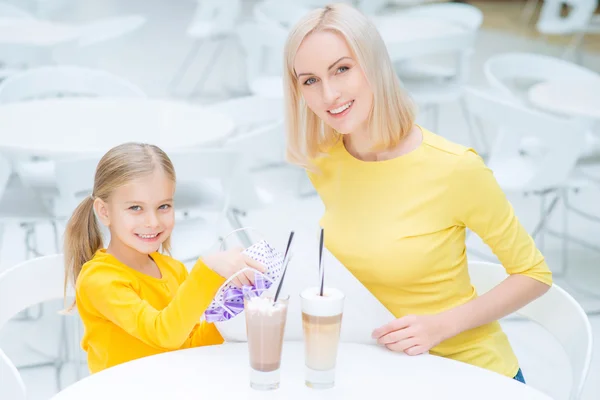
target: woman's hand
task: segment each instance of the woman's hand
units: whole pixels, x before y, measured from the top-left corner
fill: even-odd
[[[211,254],[202,258],[204,262],[207,266],[218,274],[227,279],[234,275],[245,268],[251,268],[263,273],[267,270],[263,265],[250,257],[242,253],[243,248],[235,248]],[[245,271],[236,277],[230,282],[239,287],[246,285],[252,285],[254,282],[254,271]]]
[[[449,326],[441,313],[436,315],[409,315],[395,320],[373,331],[372,337],[392,351],[400,352],[404,352],[409,355],[418,355],[426,352],[437,345],[444,340],[452,336],[450,332]]]

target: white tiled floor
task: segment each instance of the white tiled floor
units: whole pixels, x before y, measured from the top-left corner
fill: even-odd
[[[59,19],[80,21],[127,12],[138,12],[147,16],[148,22],[141,30],[119,40],[80,50],[77,54],[66,50],[56,56],[62,62],[89,65],[105,69],[130,79],[153,96],[166,96],[168,83],[189,49],[191,42],[185,35],[186,26],[192,16],[194,1],[134,0],[125,1],[109,0],[98,1],[86,0],[77,2],[66,1],[67,9],[54,14]],[[530,384],[553,393],[564,393],[570,381],[568,368],[564,356],[551,337],[532,323],[511,320],[503,322],[521,360],[526,377]],[[13,321],[0,334],[0,345],[20,366],[41,358],[31,348],[51,353],[56,351],[59,318],[53,311],[60,309],[60,304],[47,305],[42,320],[35,322]],[[309,197],[302,200],[300,205],[281,200],[277,207],[250,213],[244,223],[257,227],[272,238],[283,238],[292,226],[299,225],[314,227],[321,211],[318,199]],[[506,51],[532,51],[555,55],[560,54],[560,48],[499,32],[482,31],[478,42],[472,68],[472,84],[483,85],[482,63],[489,55]],[[229,89],[244,90],[242,75],[243,60],[236,48],[230,48],[220,60],[205,89],[218,95],[227,85]],[[570,252],[572,280],[600,295],[600,256],[573,245]],[[31,400],[48,399],[55,391],[53,368],[23,370]],[[0,245],[0,270],[23,260],[22,231],[16,226],[7,226],[3,241]],[[461,143],[468,144],[465,126],[457,106],[450,105],[442,109],[440,134]],[[588,400],[600,398],[600,349],[596,346],[592,366],[583,399]],[[594,226],[574,216],[571,221],[572,231],[600,245],[600,224]],[[198,60],[182,84],[180,93],[191,87],[201,73],[201,64],[211,58],[211,46],[207,45],[201,50]],[[600,188],[591,188],[582,192],[575,200],[589,210],[597,210],[600,203]],[[524,218],[538,212],[535,200],[515,197],[513,201],[518,214]],[[559,242],[548,237],[545,252],[553,270],[560,270]],[[600,309],[600,301],[594,301],[567,287],[587,309]],[[52,252],[51,240],[44,240],[50,233],[49,227],[40,227],[40,248],[46,252]],[[600,72],[600,56],[587,55],[585,65]],[[595,340],[600,343],[600,317],[591,316]],[[73,368],[66,367],[63,376],[65,384],[74,380]],[[267,177],[272,185],[284,179],[274,174]],[[252,2],[244,2],[247,16]],[[555,214],[560,218],[561,209]]]

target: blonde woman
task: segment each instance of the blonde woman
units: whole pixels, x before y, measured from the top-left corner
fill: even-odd
[[[320,221],[326,232],[326,247],[398,318],[373,331],[373,337],[392,351],[415,355],[427,352],[476,365],[524,382],[518,361],[497,320],[522,307],[547,291],[552,282],[552,274],[534,242],[516,218],[513,210],[489,169],[473,150],[451,142],[415,124],[414,108],[395,75],[385,46],[375,26],[360,12],[347,5],[337,4],[312,11],[298,22],[289,34],[285,50],[284,85],[287,110],[288,157],[291,162],[305,167],[327,210]],[[467,227],[478,234],[498,256],[510,276],[495,288],[482,296],[477,296],[468,274],[465,240]]]

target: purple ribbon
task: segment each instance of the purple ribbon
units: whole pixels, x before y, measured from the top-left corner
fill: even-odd
[[[259,297],[271,286],[271,282],[265,279],[264,275],[257,273],[256,272],[254,285],[247,285],[240,288],[233,286],[229,288],[224,292],[223,299],[224,307],[218,307],[205,311],[205,320],[210,323],[229,320],[243,311],[244,307],[244,295],[251,297],[255,296]]]

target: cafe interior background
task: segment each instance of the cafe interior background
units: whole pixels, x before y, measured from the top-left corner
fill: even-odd
[[[110,146],[129,140],[151,142],[174,154],[181,148],[208,152],[227,147],[237,155],[207,167],[204,156],[177,172],[190,181],[180,183],[174,255],[187,261],[218,245],[218,238],[238,227],[252,227],[233,241],[253,241],[263,237],[282,247],[290,228],[315,234],[323,207],[302,170],[285,163],[281,70],[281,53],[287,30],[306,10],[328,2],[315,0],[7,0],[0,2],[0,309],[22,304],[24,309],[5,323],[0,316],[0,348],[18,369],[31,400],[45,399],[88,374],[78,337],[82,331],[75,318],[58,314],[64,303],[59,299],[39,305],[29,305],[27,289],[2,286],[2,272],[29,259],[61,252],[60,242],[67,218],[76,201],[89,192],[94,163]],[[402,83],[419,105],[418,122],[438,134],[476,149],[488,162],[514,206],[517,214],[545,254],[558,284],[578,301],[591,322],[591,338],[583,332],[569,332],[570,319],[555,309],[555,331],[513,316],[502,320],[530,384],[556,398],[567,399],[572,383],[579,380],[590,355],[589,371],[581,399],[600,399],[600,351],[590,341],[600,342],[600,58],[600,16],[596,0],[497,1],[355,0],[354,4],[377,20]],[[470,259],[494,260],[493,254],[473,236],[467,243]],[[520,117],[503,118],[494,111],[503,101],[518,105]],[[472,97],[475,89],[492,94],[493,101],[483,103]],[[572,354],[568,341],[584,341],[584,354]],[[21,282],[34,288],[44,284],[33,274]],[[549,122],[558,115],[570,121],[557,130]],[[204,200],[220,190],[215,205]],[[528,126],[516,134],[514,126]]]

